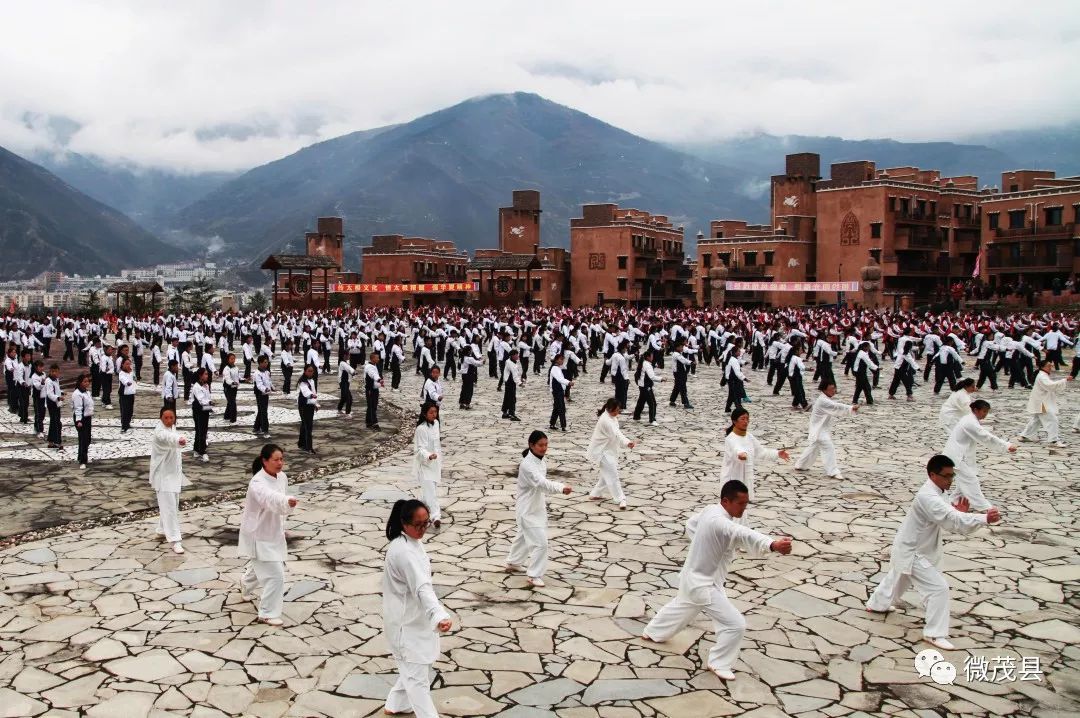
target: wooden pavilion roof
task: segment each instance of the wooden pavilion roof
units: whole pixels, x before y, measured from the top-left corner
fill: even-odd
[[[338,265],[331,257],[320,255],[292,255],[278,254],[269,256],[261,265],[261,269],[278,270],[338,269]]]

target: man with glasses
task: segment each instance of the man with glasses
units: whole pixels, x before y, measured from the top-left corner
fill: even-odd
[[[897,533],[892,547],[890,570],[866,603],[867,611],[886,614],[912,584],[926,603],[926,621],[923,638],[940,650],[954,650],[955,646],[949,640],[949,586],[939,567],[943,557],[942,530],[963,534],[971,534],[984,525],[997,523],[1000,519],[999,511],[992,506],[984,513],[969,513],[968,499],[961,497],[951,506],[945,496],[951,487],[955,472],[955,464],[947,455],[934,455],[927,464],[928,481],[920,488]]]

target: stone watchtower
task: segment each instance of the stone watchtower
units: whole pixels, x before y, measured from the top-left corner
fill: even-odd
[[[306,254],[310,256],[325,256],[334,260],[339,270],[343,269],[343,242],[344,238],[343,225],[343,219],[339,217],[320,217],[317,221],[317,231],[305,233],[306,249]]]
[[[500,208],[498,214],[499,250],[515,254],[535,254],[540,242],[540,192],[535,190],[514,190],[512,196],[512,206]]]

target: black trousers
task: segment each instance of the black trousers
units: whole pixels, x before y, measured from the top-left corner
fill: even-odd
[[[855,373],[856,381],[856,388],[852,403],[857,404],[860,398],[860,394],[864,395],[867,405],[873,405],[872,389],[864,363]]]
[[[283,394],[288,395],[291,391],[291,382],[293,371],[292,366],[282,364],[280,367],[283,383]]]
[[[615,387],[615,397],[621,407],[624,411],[627,407],[628,401],[627,393],[628,395],[629,380],[622,376],[618,376],[612,375],[612,381]]]
[[[744,385],[742,380],[735,376],[731,376],[727,382],[728,395],[725,407],[725,412],[730,413],[735,408],[742,408],[742,400],[745,393]]]
[[[908,397],[912,395],[912,382],[906,365],[900,369],[895,369],[892,379],[889,386],[888,393],[888,397],[894,397],[899,387],[903,384],[907,392]]]
[[[471,371],[462,375],[462,385],[459,397],[459,405],[464,406],[470,405],[472,400],[476,378],[474,373]]]
[[[29,410],[31,402],[31,387],[27,385],[17,385],[18,401],[18,413],[21,423],[29,423]]]
[[[49,423],[47,439],[50,445],[60,446],[62,443],[61,424],[60,426],[61,416],[60,407],[56,402],[46,401],[46,406],[49,418]]]
[[[752,366],[752,370],[758,370],[764,367],[765,364],[764,351],[762,347],[755,344],[751,350]]]
[[[163,408],[167,408],[172,410],[175,415],[177,408],[176,403],[176,399],[168,398],[163,398]]]
[[[399,389],[401,378],[401,373],[400,362],[396,361],[391,361],[391,389]],[[417,373],[420,373],[418,366]]]
[[[674,376],[673,388],[668,402],[673,406],[677,397],[681,400],[685,408],[690,405],[687,394],[687,374],[683,371],[679,371]]]
[[[792,406],[806,408],[808,404],[804,390],[801,372],[797,370],[789,376],[789,380],[793,398],[792,402]]]
[[[656,415],[656,402],[652,387],[639,387],[639,394],[635,408],[633,418],[638,421],[641,417],[642,412],[647,403],[648,407],[649,422],[654,422]]]
[[[776,367],[776,379],[773,385],[773,395],[779,395],[780,392],[787,380],[787,368],[785,364],[781,363]]]
[[[337,408],[339,412],[344,411],[348,414],[351,414],[353,399],[349,381],[347,375],[339,384],[339,400]]]
[[[553,406],[549,426],[554,427],[557,419],[562,430],[566,429],[566,409],[564,392],[561,384],[557,382],[553,382],[552,394]]]
[[[91,443],[92,421],[92,416],[84,416],[81,422],[77,422],[76,426],[78,434],[78,464],[88,464],[88,448]]]
[[[1059,347],[1055,349],[1046,349],[1046,358],[1054,362],[1055,369],[1060,369],[1063,364],[1062,350],[1059,344]]]
[[[523,357],[519,357],[522,369],[523,376],[527,374],[529,369],[530,357],[525,356]]]
[[[300,427],[298,441],[298,447],[303,450],[313,451],[313,426],[315,407],[312,405],[304,405],[299,407],[300,423]]]
[[[130,428],[131,421],[133,417],[135,394],[126,394],[121,392],[119,396],[119,405],[121,425],[122,431]]]
[[[256,390],[255,395],[257,407],[257,411],[253,427],[254,434],[269,434],[268,412],[269,396]]]
[[[153,384],[157,387],[160,383],[160,361],[152,361],[153,377]]]
[[[195,427],[195,435],[193,451],[197,454],[206,454],[209,419],[210,415],[209,409],[204,409],[198,401],[193,401],[191,405]]]
[[[928,381],[931,372],[933,361],[933,356],[928,354],[927,358],[923,373],[924,383]]]
[[[600,383],[604,383],[606,377],[610,370],[610,361],[612,354],[607,352],[605,355],[605,361],[602,367],[599,379]]]
[[[143,364],[143,355],[135,355],[133,358],[133,363],[135,371],[136,380],[141,381],[142,379],[141,372]]]
[[[1030,384],[1027,377],[1024,362],[1025,357],[1018,352],[1014,352],[1011,362],[1009,375],[1010,377],[1009,388],[1013,388],[1018,381],[1024,388],[1030,388]]]
[[[997,390],[997,373],[994,366],[994,362],[988,357],[985,357],[980,363],[980,374],[977,383],[977,388],[981,388],[986,381],[989,381],[991,389]]]
[[[106,373],[101,373],[99,379],[102,402],[104,406],[111,406],[112,396],[112,382],[113,378],[112,374]]]
[[[245,358],[243,361],[245,369],[243,379],[248,382],[251,378],[251,373],[252,365],[253,361]],[[187,382],[185,378],[185,385]]]
[[[96,366],[90,366],[91,388],[91,393],[92,397],[97,398],[100,394],[100,369]]]
[[[40,434],[44,432],[44,418],[46,414],[45,399],[39,392],[31,389],[31,397],[34,408],[34,427],[35,433]]]
[[[18,397],[12,371],[5,371],[5,380],[7,396],[8,410],[10,413],[17,414],[18,410]]]
[[[1080,349],[1078,349],[1077,352],[1072,361],[1072,366],[1070,374],[1075,379],[1080,373]]]
[[[184,402],[188,401],[190,398],[190,391],[194,381],[194,375],[186,367],[182,369],[183,374],[184,394]]]
[[[502,416],[505,418],[516,414],[516,391],[517,385],[512,379],[505,382],[504,389],[504,393],[502,405]]]
[[[445,356],[445,359],[443,375],[448,380],[458,377],[458,371],[457,362],[454,354],[452,351],[448,351]]]
[[[224,383],[224,393],[226,400],[226,406],[224,414],[225,421],[236,421],[238,416],[236,400],[238,391],[238,387],[228,385]]]
[[[351,368],[356,369],[363,361],[363,353],[349,353],[349,361]]]
[[[379,399],[379,393],[378,389],[373,389],[369,390],[365,390],[366,410],[365,415],[365,424],[369,427],[378,425],[377,411],[377,407]]]
[[[71,361],[75,359],[74,348],[73,342],[65,339],[65,351],[62,360],[65,361]]]

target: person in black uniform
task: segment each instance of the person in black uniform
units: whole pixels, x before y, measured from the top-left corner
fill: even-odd
[[[377,408],[379,397],[379,389],[384,385],[378,368],[379,356],[378,352],[372,352],[369,361],[364,365],[366,410],[365,417],[365,423],[367,427],[377,431],[381,429],[378,423]]]
[[[297,447],[314,455],[315,453],[313,446],[313,424],[315,411],[319,408],[318,401],[318,396],[315,383],[316,366],[312,364],[305,365],[303,374],[297,385],[298,392],[297,401],[300,418],[300,428]]]
[[[518,349],[512,349],[509,353],[509,358],[504,364],[502,372],[504,388],[504,394],[502,406],[502,418],[514,421],[521,421],[516,415],[516,395],[518,383],[524,384],[524,372],[518,361]]]

